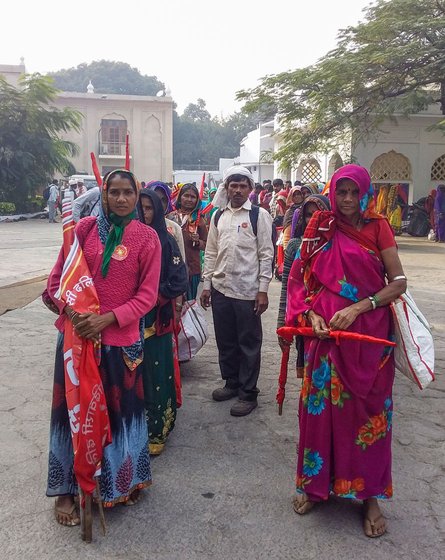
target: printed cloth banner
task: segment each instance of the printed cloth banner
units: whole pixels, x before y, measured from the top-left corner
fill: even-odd
[[[78,483],[84,494],[92,494],[96,487],[95,477],[100,476],[103,448],[111,442],[111,434],[107,406],[99,370],[100,356],[100,342],[96,343],[78,336],[71,321],[66,316],[64,334],[64,360],[66,395],[74,453],[74,472]],[[99,301],[88,266],[74,231],[74,222],[72,218],[72,197],[63,199],[63,232],[64,265],[56,297],[71,307],[75,313],[99,312]]]

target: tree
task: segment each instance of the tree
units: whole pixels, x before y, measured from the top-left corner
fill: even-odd
[[[211,120],[211,116],[206,107],[206,102],[202,98],[198,98],[197,103],[190,103],[185,109],[183,114],[183,118],[190,120],[194,122],[205,122]]]
[[[239,155],[240,143],[247,133],[255,129],[260,121],[273,119],[273,113],[266,114],[263,110],[255,112],[255,114],[247,114],[240,112],[235,113],[224,119],[212,118],[206,108],[206,102],[202,99],[198,99],[196,103],[190,103],[184,111],[183,115],[179,116],[174,111],[173,128],[173,162],[176,169],[183,167],[205,167],[218,168],[220,158],[233,158]]]
[[[29,195],[34,193],[37,188],[45,184],[56,171],[66,174],[74,171],[69,158],[77,154],[77,147],[74,143],[61,139],[59,135],[73,129],[79,132],[81,123],[81,113],[70,108],[58,109],[50,105],[57,97],[58,90],[53,87],[52,79],[36,74],[22,76],[17,89],[0,76],[0,197],[5,201],[14,202],[18,210],[23,209]]]
[[[175,111],[173,122],[173,164],[175,169],[188,168],[218,168],[219,158],[231,158],[236,156],[239,152],[239,144],[234,139],[233,131],[229,128],[225,126],[216,119],[211,119],[203,121],[195,121],[183,115],[179,117]]]
[[[128,63],[101,60],[89,64],[83,63],[74,68],[60,70],[60,71],[47,74],[54,79],[55,86],[64,91],[86,92],[88,83],[91,79],[96,93],[107,93],[154,96],[161,90],[165,89],[165,85],[155,76],[142,75],[137,68],[132,68]]]
[[[445,112],[445,0],[379,0],[365,10],[365,21],[339,32],[337,47],[312,66],[263,78],[259,86],[249,91],[238,92],[237,98],[246,101],[244,109],[248,112],[255,112],[261,106],[279,114],[282,146],[275,156],[285,165],[294,165],[301,154],[327,150],[348,139],[350,147],[376,131],[384,120],[395,116],[415,114],[434,103],[440,103],[443,115]],[[445,119],[436,125],[445,128]]]

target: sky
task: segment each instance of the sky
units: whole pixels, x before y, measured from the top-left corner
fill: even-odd
[[[50,0],[14,0],[2,4],[2,30],[0,34],[0,64],[19,64],[20,57],[24,57],[27,72],[48,72],[76,66],[80,63],[103,59],[127,62],[144,74],[157,76],[170,89],[180,114],[190,102],[203,97],[212,116],[225,117],[242,107],[235,99],[236,91],[255,87],[263,76],[310,65],[335,46],[338,30],[355,24],[363,18],[363,10],[372,0],[199,0],[77,0],[69,2]]]

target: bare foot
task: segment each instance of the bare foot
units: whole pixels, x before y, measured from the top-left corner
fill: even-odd
[[[66,495],[57,497],[55,503],[55,516],[58,523],[65,526],[75,526],[80,524],[80,519],[75,502],[74,501],[74,496],[70,495]]]
[[[371,498],[363,501],[363,505],[364,519],[363,528],[366,536],[373,538],[380,537],[385,533],[387,528],[386,521],[380,509],[378,502],[376,498]]]
[[[293,501],[293,507],[294,511],[300,515],[302,515],[310,511],[314,507],[314,502],[310,501],[307,495],[303,493],[298,493],[295,497]]]

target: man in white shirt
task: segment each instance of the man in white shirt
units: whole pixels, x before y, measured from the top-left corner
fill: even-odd
[[[93,187],[82,195],[75,199],[72,206],[73,218],[76,223],[82,218],[88,216],[98,216],[101,204],[100,199],[100,187]]]
[[[87,189],[82,179],[78,179],[77,182],[77,187],[76,191],[77,197],[79,197],[83,195],[87,192]]]
[[[56,223],[55,219],[57,202],[59,197],[59,191],[58,182],[55,178],[51,183],[49,192],[48,205],[49,223]]]
[[[205,309],[211,305],[221,373],[226,385],[213,391],[212,396],[215,401],[224,401],[238,396],[238,400],[229,412],[234,416],[245,416],[257,407],[257,382],[260,370],[262,338],[261,314],[268,308],[268,287],[271,280],[274,251],[272,239],[272,219],[266,210],[252,205],[248,198],[255,182],[249,170],[241,166],[234,166],[225,171],[223,185],[219,189],[214,201],[219,210],[212,216],[205,253],[204,272],[204,287],[201,297],[201,304]]]

